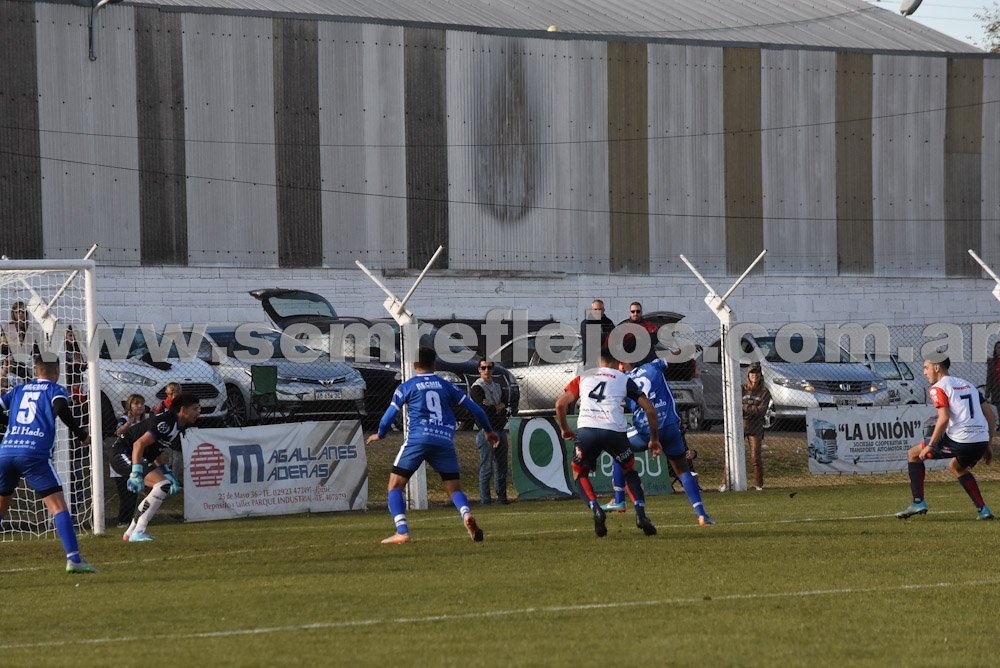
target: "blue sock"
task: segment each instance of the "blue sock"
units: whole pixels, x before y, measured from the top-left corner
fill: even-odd
[[[697,515],[701,516],[707,514],[704,510],[700,489],[697,481],[689,470],[681,474],[679,478],[683,488]]]
[[[399,489],[393,489],[388,492],[388,506],[396,526],[397,533],[404,534],[408,534],[408,527],[406,519],[406,503],[404,497],[403,491]]]
[[[612,481],[614,493],[614,503],[623,503],[625,500],[626,482],[624,473],[620,465],[617,461],[613,461]]]
[[[451,499],[453,503],[460,513],[463,519],[464,519],[466,515],[470,513],[470,509],[468,499],[466,495],[463,491],[459,490],[452,494]]]
[[[73,523],[72,517],[67,509],[55,515],[53,519],[57,533],[64,547],[67,559],[75,563],[79,563],[81,559],[79,555],[79,547]]]

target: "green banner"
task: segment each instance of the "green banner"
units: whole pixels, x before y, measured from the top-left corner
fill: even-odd
[[[577,496],[578,494],[571,467],[575,443],[562,440],[557,420],[553,417],[536,417],[532,418],[512,418],[509,422],[513,480],[519,499],[530,499]],[[635,470],[640,474],[646,495],[659,495],[673,493],[667,458],[663,456],[654,459],[648,451],[636,454]],[[609,495],[612,490],[612,458],[606,453],[602,453],[598,461],[597,471],[592,472],[589,477],[596,493]],[[576,430],[576,416],[567,416],[570,429]]]

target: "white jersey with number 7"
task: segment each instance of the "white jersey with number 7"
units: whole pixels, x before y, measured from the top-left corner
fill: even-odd
[[[951,440],[958,443],[975,443],[989,440],[989,427],[982,411],[979,391],[969,381],[953,376],[945,376],[932,386],[929,391],[933,405],[937,408],[947,407],[949,411],[949,420],[946,433]]]

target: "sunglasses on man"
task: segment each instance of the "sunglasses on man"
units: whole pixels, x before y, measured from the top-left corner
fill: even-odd
[[[491,370],[495,367],[494,366],[493,364],[490,364],[486,365],[481,365],[479,366],[479,370]]]

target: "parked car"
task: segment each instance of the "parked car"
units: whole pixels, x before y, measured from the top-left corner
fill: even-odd
[[[305,362],[286,358],[284,351],[297,349],[302,354],[314,353],[278,331],[253,331],[253,339],[269,346],[271,353],[270,360],[259,362],[248,361],[246,357],[259,351],[254,345],[242,343],[236,339],[237,325],[208,327],[198,350],[198,357],[209,364],[216,366],[226,385],[228,400],[228,425],[241,426],[263,418],[283,420],[314,419],[361,419],[365,414],[365,383],[360,373],[343,362],[332,361],[323,353],[316,360]],[[254,364],[274,365],[277,373],[276,395],[273,404],[262,412],[253,399],[251,381]]]
[[[106,345],[102,345],[100,369],[102,429],[105,436],[113,435],[118,417],[122,414],[127,398],[132,394],[142,395],[150,409],[166,397],[165,386],[171,382],[180,382],[183,392],[195,393],[201,406],[201,416],[197,424],[219,426],[227,421],[227,397],[225,383],[216,368],[199,359],[181,360],[174,348],[161,359],[154,359],[141,329],[137,329],[128,344],[123,338],[132,327],[99,328],[99,334],[105,342],[117,342],[117,348],[114,352]]]
[[[385,342],[374,336],[359,346],[358,342],[348,338],[343,343],[344,347],[339,351],[346,363],[358,370],[364,378],[367,386],[366,405],[369,417],[367,428],[374,428],[387,407],[400,380],[400,337],[397,322],[387,319],[366,320],[362,318],[340,316],[324,297],[307,291],[276,288],[251,291],[251,295],[260,300],[265,312],[280,330],[285,330],[297,324],[315,325],[323,334],[320,340],[309,344],[323,350],[329,350],[329,333],[331,326],[361,325],[373,330],[392,331],[392,351],[383,351]],[[468,394],[472,384],[479,377],[478,364],[481,356],[468,349],[456,339],[448,344],[451,352],[468,356],[467,361],[457,362],[439,359],[437,367],[438,374]],[[512,375],[498,364],[494,369],[494,378],[506,388],[510,400],[510,410],[517,411],[519,389]],[[426,324],[419,344],[433,347],[439,330]],[[460,411],[457,416],[463,426],[472,426],[471,414]]]
[[[928,393],[930,385],[921,373],[914,373],[912,369],[907,363],[902,361],[894,354],[889,355],[888,359],[876,359],[870,354],[866,354],[865,365],[878,376],[886,381],[890,405],[913,404],[923,404],[928,403],[929,397]]]
[[[822,337],[818,338],[816,352],[805,362],[787,362],[778,352],[774,335],[758,337],[747,334],[742,338],[740,365],[744,367],[741,382],[745,382],[745,368],[752,361],[760,361],[763,379],[771,395],[771,406],[765,418],[765,426],[771,427],[775,420],[804,420],[807,408],[885,406],[889,404],[889,394],[886,381],[876,375],[863,364],[856,361],[841,346],[834,354],[835,362],[827,362],[827,345]],[[720,346],[718,340],[704,352],[699,374],[704,386],[706,425],[719,424],[723,421],[722,371]],[[805,344],[800,336],[794,334],[789,340],[789,348],[794,352],[800,352]]]
[[[553,414],[556,400],[570,381],[583,370],[583,346],[580,334],[565,326],[556,334],[533,332],[513,339],[493,353],[491,357],[497,360],[512,372],[520,389],[519,415],[538,415]],[[677,377],[676,370],[671,363],[664,374],[672,391],[678,410],[688,429],[700,429],[704,403],[702,384],[697,376]],[[664,354],[681,352],[658,345],[659,351]],[[678,365],[680,370],[697,368],[686,361]],[[543,345],[539,341],[539,336],[549,339]]]

